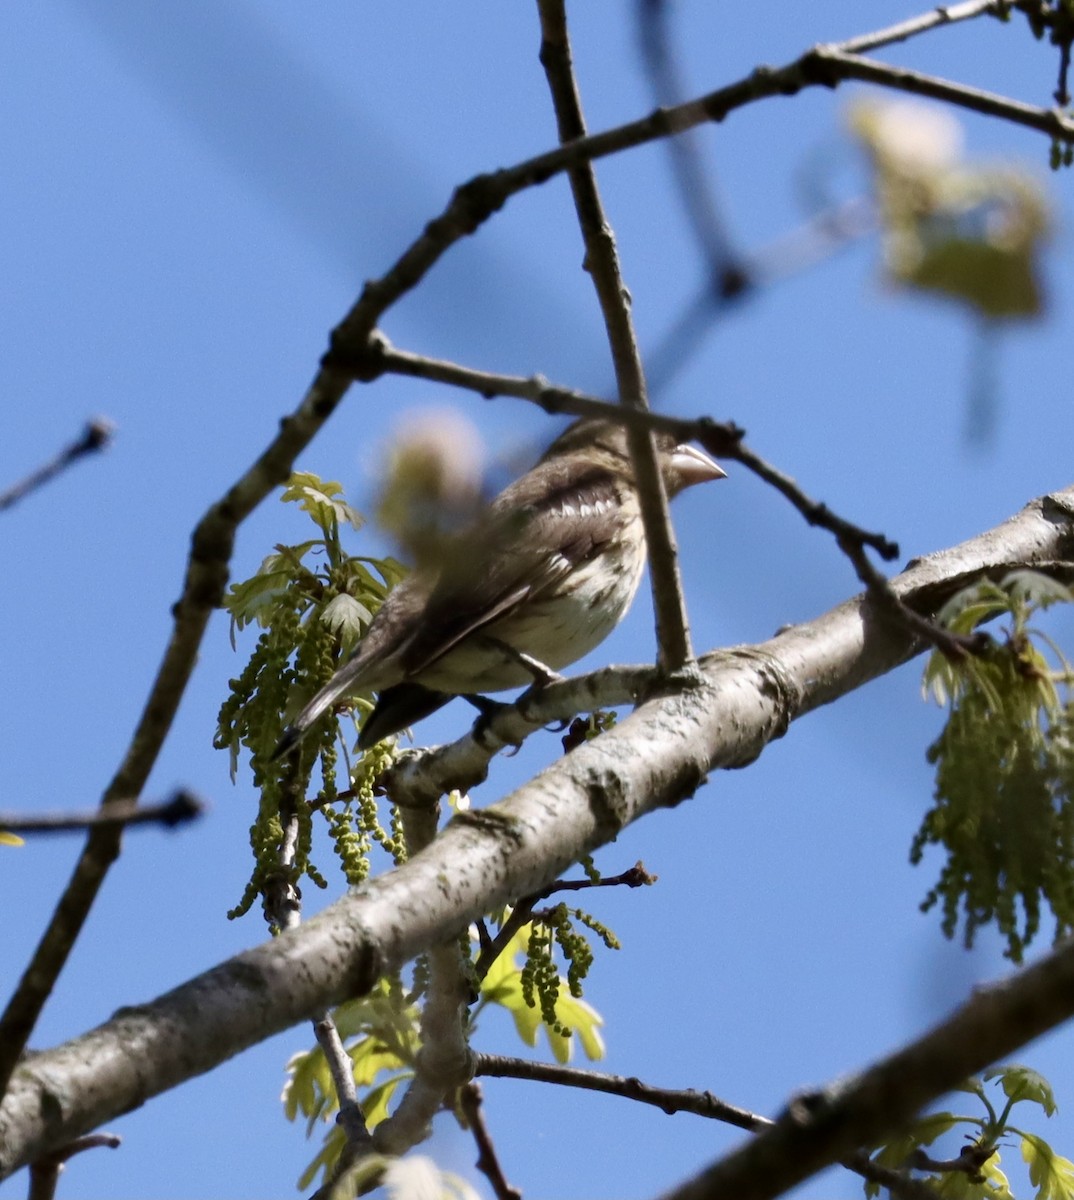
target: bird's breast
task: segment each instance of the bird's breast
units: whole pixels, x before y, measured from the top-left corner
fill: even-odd
[[[636,593],[645,563],[644,540],[638,537],[618,537],[591,558],[575,566],[559,583],[524,601],[516,610],[484,628],[483,633],[557,670],[572,664],[598,646],[623,618]],[[466,689],[476,692],[495,691],[529,685],[533,676],[516,660],[492,650],[486,637],[475,636],[468,638],[420,673],[420,683],[435,689],[457,692],[460,678],[469,680]]]

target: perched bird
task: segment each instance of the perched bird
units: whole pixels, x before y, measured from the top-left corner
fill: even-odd
[[[538,682],[594,649],[623,618],[638,588],[647,552],[625,428],[613,422],[585,419],[571,424],[530,471],[504,490],[472,526],[449,540],[435,568],[416,571],[390,592],[352,656],[302,710],[282,737],[276,756],[291,749],[326,711],[345,698],[375,690],[379,703],[362,728],[358,746],[367,747],[434,711],[453,696],[492,692]],[[725,477],[725,472],[701,450],[657,433],[657,456],[667,494],[673,496],[692,484]]]

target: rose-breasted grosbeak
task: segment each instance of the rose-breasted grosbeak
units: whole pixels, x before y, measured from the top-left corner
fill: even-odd
[[[585,419],[574,423],[554,442],[535,467],[502,492],[473,526],[450,540],[436,570],[416,571],[390,592],[353,655],[302,710],[282,737],[276,756],[288,751],[328,709],[347,696],[378,691],[378,704],[363,725],[358,744],[362,749],[434,711],[453,696],[520,687],[542,677],[542,669],[568,666],[598,645],[623,618],[638,588],[647,552],[625,429],[612,422]],[[655,435],[659,467],[669,497],[696,483],[725,477],[725,472],[703,452],[689,445],[677,445],[669,434]]]

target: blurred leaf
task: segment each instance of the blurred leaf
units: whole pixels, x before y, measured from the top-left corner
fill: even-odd
[[[930,1176],[929,1181],[938,1195],[948,1200],[1013,1200],[1006,1175],[1000,1169],[1000,1156],[997,1151],[979,1169],[980,1179],[975,1179],[963,1170],[948,1171]]]
[[[1074,1195],[1074,1163],[1055,1153],[1045,1140],[1032,1134],[1023,1134],[1021,1146],[1022,1157],[1028,1165],[1030,1181],[1037,1189],[1037,1200],[1071,1200]]]
[[[0,845],[15,846],[20,846],[25,844],[24,839],[12,833],[0,829]]]
[[[1005,1094],[1012,1102],[1030,1101],[1039,1105],[1050,1118],[1057,1110],[1057,1106],[1051,1085],[1043,1076],[1030,1068],[1016,1064],[1009,1064],[988,1070],[983,1077],[987,1081],[998,1079]]]
[[[1037,318],[1045,304],[1039,276],[1039,251],[1050,225],[1049,205],[1041,187],[1030,173],[1011,166],[973,165],[963,162],[961,129],[949,112],[911,100],[871,100],[855,103],[850,112],[850,125],[870,157],[882,223],[884,260],[889,277],[898,283],[958,300],[988,319]]]

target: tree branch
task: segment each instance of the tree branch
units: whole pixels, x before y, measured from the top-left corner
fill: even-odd
[[[116,1149],[121,1145],[122,1139],[116,1135],[101,1133],[75,1139],[55,1152],[31,1164],[30,1169],[30,1186],[27,1200],[53,1200],[59,1180],[66,1167],[67,1162],[73,1157],[88,1150],[102,1147]]]
[[[938,6],[933,10],[884,29],[849,39],[839,44],[843,52],[857,54],[907,40],[938,28],[985,15],[999,16],[1010,7],[1009,0],[966,0],[962,3]]]
[[[643,118],[577,139],[515,165],[475,177],[455,190],[446,208],[434,218],[385,275],[366,284],[359,299],[334,332],[325,364],[367,382],[379,372],[371,339],[383,313],[417,284],[454,243],[473,233],[514,195],[583,164],[668,137],[708,122],[721,122],[733,111],[764,99],[794,95],[807,87],[835,87],[846,79],[863,79],[883,87],[925,95],[1030,128],[1064,143],[1074,143],[1074,119],[1056,110],[1030,105],[948,81],[859,58],[850,48],[876,47],[950,22],[931,13],[917,19],[918,29],[910,22],[810,50],[780,68],[760,66],[741,79],[682,104],[656,110]],[[957,20],[988,13],[999,15],[1009,7],[1001,0],[965,11]],[[946,10],[958,14],[965,6],[959,5]]]
[[[479,1053],[475,1057],[475,1075],[543,1082],[616,1096],[656,1107],[668,1115],[682,1112],[718,1121],[751,1132],[758,1132],[771,1126],[773,1122],[762,1116],[722,1100],[709,1091],[661,1088],[645,1083],[636,1077],[621,1076],[558,1064],[538,1062],[517,1057]]]
[[[106,809],[90,812],[50,813],[30,815],[0,812],[0,829],[21,834],[47,834],[82,831],[95,827],[127,827],[146,824],[159,824],[171,828],[200,818],[206,810],[206,805],[195,794],[180,788],[165,802],[155,805],[140,805],[137,800],[117,801]]]
[[[81,458],[107,448],[114,436],[115,426],[107,418],[97,417],[88,422],[79,438],[64,449],[51,460],[14,485],[0,493],[0,511],[6,510],[61,473]]]
[[[457,935],[428,948],[429,980],[421,1016],[421,1045],[415,1065],[415,1074],[395,1111],[377,1126],[372,1138],[377,1149],[383,1153],[400,1154],[428,1136],[430,1123],[451,1091],[463,1085],[472,1076],[472,1054],[466,1038],[466,1017],[473,987],[465,968]],[[400,806],[409,858],[422,852],[435,839],[439,809],[435,803],[414,802],[399,785],[392,799]]]
[[[568,175],[585,249],[585,267],[594,283],[607,332],[620,404],[636,410],[648,410],[647,388],[631,312],[629,293],[622,275],[613,229],[607,218],[591,161],[573,166]],[[628,441],[635,474],[648,550],[660,666],[669,673],[681,668],[693,658],[673,531],[664,486],[651,433],[636,427],[628,427]],[[572,60],[564,0],[538,0],[542,34],[540,59],[549,81],[561,143],[567,144],[585,136],[586,128]]]
[[[279,432],[263,453],[218,501],[213,504],[194,528],[182,593],[173,608],[174,623],[164,656],[126,752],[102,799],[103,808],[141,793],[170,727],[196,662],[197,653],[211,613],[219,606],[227,583],[229,563],[238,526],[271,490],[288,478],[295,456],[309,443],[340,402],[350,382],[347,377],[322,370],[296,411],[282,421]],[[93,828],[55,911],[0,1020],[0,1096],[4,1093],[16,1064],[91,909],[103,881],[120,851],[121,831],[113,825]]]
[[[481,1087],[476,1083],[470,1082],[460,1090],[460,1104],[479,1151],[476,1167],[486,1176],[497,1200],[522,1200],[522,1193],[509,1184],[505,1176],[484,1118]]]
[[[475,1061],[475,1075],[537,1081],[612,1095],[660,1108],[666,1115],[682,1112],[725,1123],[758,1134],[776,1125],[770,1119],[722,1100],[706,1090],[662,1088],[647,1084],[635,1077],[618,1076],[589,1070],[539,1062],[509,1056],[478,1054]],[[874,1162],[863,1150],[845,1158],[841,1165],[869,1180],[887,1188],[901,1200],[935,1200],[936,1193],[923,1182]]]
[[[559,760],[492,808],[457,816],[426,850],[395,870],[355,889],[302,927],[234,958],[147,1004],[129,1009],[71,1043],[25,1059],[0,1110],[0,1176],[13,1170],[332,1004],[367,993],[382,974],[458,934],[483,914],[553,882],[569,864],[613,839],[628,823],[690,797],[711,770],[750,763],[800,715],[827,704],[911,658],[922,646],[907,630],[877,619],[873,605],[859,595],[826,614],[756,646],[718,652],[701,659],[702,682],[678,694],[649,699],[617,726]],[[801,1118],[801,1107],[754,1143],[773,1150],[772,1166],[756,1168],[764,1196],[863,1145],[957,1083],[1074,1014],[1074,944],[1068,944],[974,1000],[937,1032],[848,1089],[863,1105],[848,1107],[842,1094]],[[1037,500],[1008,522],[955,548],[915,561],[892,585],[916,609],[933,612],[955,588],[983,575],[1074,558],[1074,494],[1074,488]],[[717,1178],[740,1180],[742,1163],[735,1159]],[[752,1195],[736,1182],[725,1194]]]
[[[771,1200],[862,1146],[872,1145],[905,1123],[927,1103],[955,1088],[971,1076],[1074,1015],[1074,945],[1068,942],[1032,966],[989,987],[977,989],[971,999],[928,1033],[854,1077],[837,1081],[822,1091],[795,1097],[773,1127],[664,1197],[668,1200]]]

